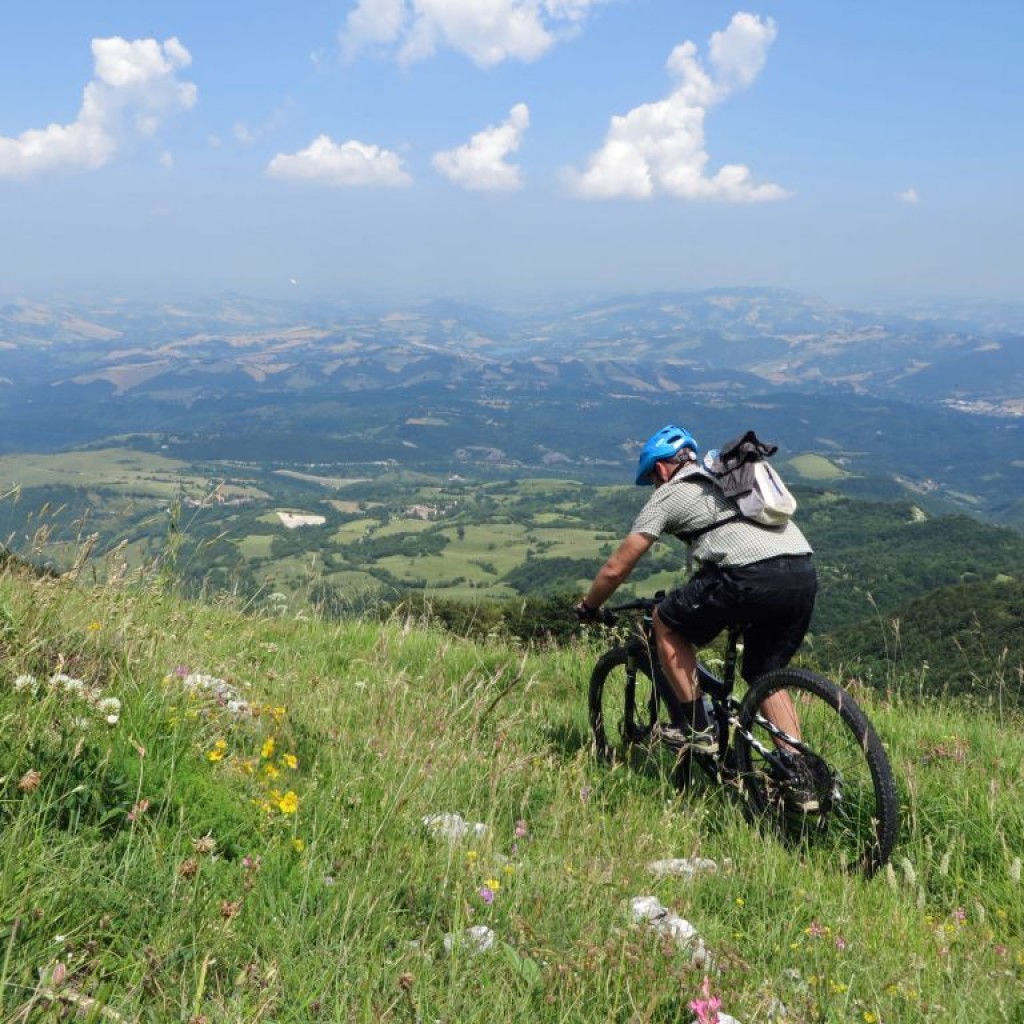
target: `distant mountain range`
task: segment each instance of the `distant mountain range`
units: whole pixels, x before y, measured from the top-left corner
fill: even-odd
[[[268,302],[233,295],[183,306],[122,302],[62,304],[14,303],[0,307],[0,451],[44,451],[107,442],[156,447],[186,459],[269,461],[278,464],[397,462],[426,468],[518,472],[527,467],[621,480],[638,440],[667,420],[681,420],[714,443],[750,427],[782,445],[785,454],[822,456],[852,490],[866,477],[889,477],[930,501],[1022,527],[1024,518],[1024,307],[931,308],[889,314],[842,309],[783,290],[721,289],[712,291],[625,296],[557,311],[512,313],[449,302],[391,309]]]

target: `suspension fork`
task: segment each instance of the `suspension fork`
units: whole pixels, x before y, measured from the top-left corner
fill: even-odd
[[[627,646],[626,685],[627,719],[632,730],[637,728],[635,717],[636,703],[636,681],[639,664],[646,663],[651,667],[653,685],[648,702],[646,720],[652,724],[657,721],[659,705],[662,700],[662,687],[668,685],[660,665],[656,651],[653,647],[653,637],[649,635],[637,635],[631,638]]]

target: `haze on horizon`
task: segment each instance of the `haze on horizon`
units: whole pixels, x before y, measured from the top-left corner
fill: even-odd
[[[77,5],[41,0],[9,12],[0,42],[0,238],[0,299],[83,293],[149,298],[230,290],[267,297],[453,297],[500,303],[542,297],[747,285],[789,288],[831,299],[957,297],[1022,300],[1024,137],[1019,129],[1024,73],[1017,49],[1024,32],[1024,4],[987,0],[968,8],[948,2],[863,3],[851,8],[786,0],[750,5],[647,0],[315,0],[295,8],[157,0],[142,7],[124,0]]]

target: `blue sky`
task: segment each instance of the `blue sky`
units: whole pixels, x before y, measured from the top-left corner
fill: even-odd
[[[741,6],[709,0],[312,0],[295,4],[35,0],[5,5],[0,29],[0,296],[94,294],[161,298],[232,290],[276,297],[460,298],[510,304],[567,296],[738,285],[777,285],[842,301],[940,296],[1024,299],[1024,60],[1024,2],[774,0]]]

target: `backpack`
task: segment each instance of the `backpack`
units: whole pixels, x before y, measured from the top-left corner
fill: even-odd
[[[797,502],[775,469],[766,462],[778,451],[778,446],[761,442],[753,431],[747,431],[743,436],[707,453],[701,462],[684,468],[684,475],[690,477],[696,475],[708,480],[738,508],[736,514],[688,534],[690,542],[699,536],[728,523],[743,520],[762,526],[784,526],[791,518],[797,506]]]

